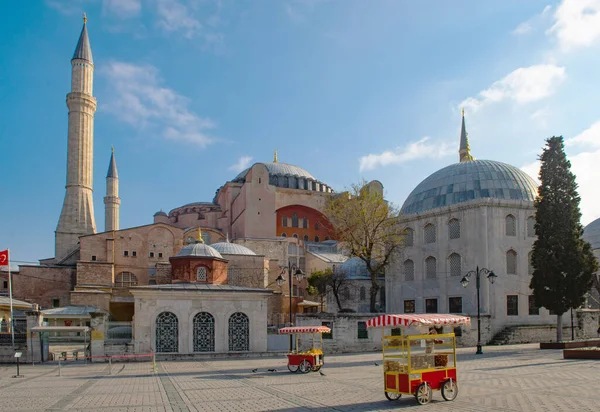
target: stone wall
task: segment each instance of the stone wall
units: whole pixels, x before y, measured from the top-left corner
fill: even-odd
[[[81,261],[77,263],[77,285],[86,285],[97,286],[112,287],[114,283],[114,277],[113,266],[111,263],[101,262],[87,262]]]
[[[20,300],[25,300],[32,303],[36,303],[43,308],[49,308],[53,307],[53,300],[58,299],[59,306],[68,306],[70,303],[70,292],[73,288],[75,281],[76,267],[48,266],[40,266],[20,265],[20,272],[18,276],[13,276],[13,298]]]
[[[105,311],[110,312],[110,306],[111,294],[107,292],[94,290],[94,291],[79,290],[71,291],[71,305],[90,306],[94,306]]]

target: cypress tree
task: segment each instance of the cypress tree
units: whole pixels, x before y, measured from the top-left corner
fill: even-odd
[[[593,274],[597,269],[597,263],[592,253],[590,244],[582,240],[583,227],[580,222],[581,216],[579,206],[580,200],[574,175],[570,170],[571,166],[564,151],[563,136],[547,138],[545,147],[540,157],[541,163],[539,178],[541,183],[538,190],[538,196],[535,201],[536,217],[535,229],[537,238],[533,245],[532,264],[534,271],[530,284],[536,304],[548,309],[557,316],[557,342],[562,341],[562,316],[567,310],[582,306],[585,294],[592,288]]]

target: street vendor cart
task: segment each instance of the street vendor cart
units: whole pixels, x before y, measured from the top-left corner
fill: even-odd
[[[294,334],[296,338],[295,350],[287,354],[288,362],[287,368],[292,372],[296,372],[307,373],[311,371],[317,371],[324,365],[323,343],[322,334],[331,332],[330,328],[323,326],[300,326],[296,327],[286,327],[278,330],[278,334]],[[299,334],[312,334],[312,347],[305,351],[299,351]],[[319,335],[319,339],[315,340],[316,335]]]
[[[432,391],[441,390],[442,397],[448,401],[454,400],[458,393],[458,389],[456,365],[456,341],[454,333],[437,333],[436,327],[465,325],[470,323],[470,318],[464,316],[444,314],[385,314],[371,319],[366,323],[366,327],[380,327],[382,331],[382,344],[384,379],[384,392],[387,399],[391,401],[399,399],[403,395],[414,395],[419,404],[428,404],[432,398]],[[406,327],[423,332],[418,334],[406,334]],[[391,330],[391,334],[386,334],[386,329]]]

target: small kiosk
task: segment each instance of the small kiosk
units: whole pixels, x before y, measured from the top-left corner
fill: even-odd
[[[414,395],[419,404],[427,404],[432,400],[432,390],[441,390],[442,397],[448,401],[454,400],[458,393],[456,362],[456,342],[454,333],[438,334],[435,327],[450,325],[454,326],[470,324],[470,318],[464,316],[444,314],[386,314],[370,319],[367,323],[367,327],[380,327],[382,331],[382,344],[384,377],[384,392],[387,399],[391,401],[399,399],[403,395]],[[405,328],[425,329],[430,331],[419,334],[405,334]],[[391,330],[396,333],[386,334],[386,329]]]
[[[296,372],[307,373],[311,371],[317,371],[324,365],[323,343],[322,334],[331,332],[330,328],[323,326],[302,326],[298,327],[286,327],[278,330],[279,334],[296,334],[296,350],[291,352],[287,355],[288,361],[288,369],[292,372]],[[312,348],[302,352],[298,351],[299,345],[299,334],[312,334]],[[319,335],[319,339],[315,342],[316,335]],[[315,346],[318,341],[319,345]]]

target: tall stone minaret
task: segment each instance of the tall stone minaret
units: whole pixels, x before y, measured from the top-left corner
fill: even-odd
[[[66,102],[69,110],[68,117],[68,132],[66,192],[60,217],[55,234],[55,257],[58,262],[73,251],[77,245],[80,236],[96,233],[93,203],[93,151],[94,115],[97,105],[96,99],[92,96],[94,66],[88,36],[86,24],[87,20],[84,13],[84,24],[71,62],[72,70],[72,76],[71,93],[67,94]]]
[[[108,170],[106,178],[106,196],[104,197],[105,211],[105,231],[119,230],[119,206],[120,208],[119,187],[118,175],[114,153],[114,147],[112,151]]]

